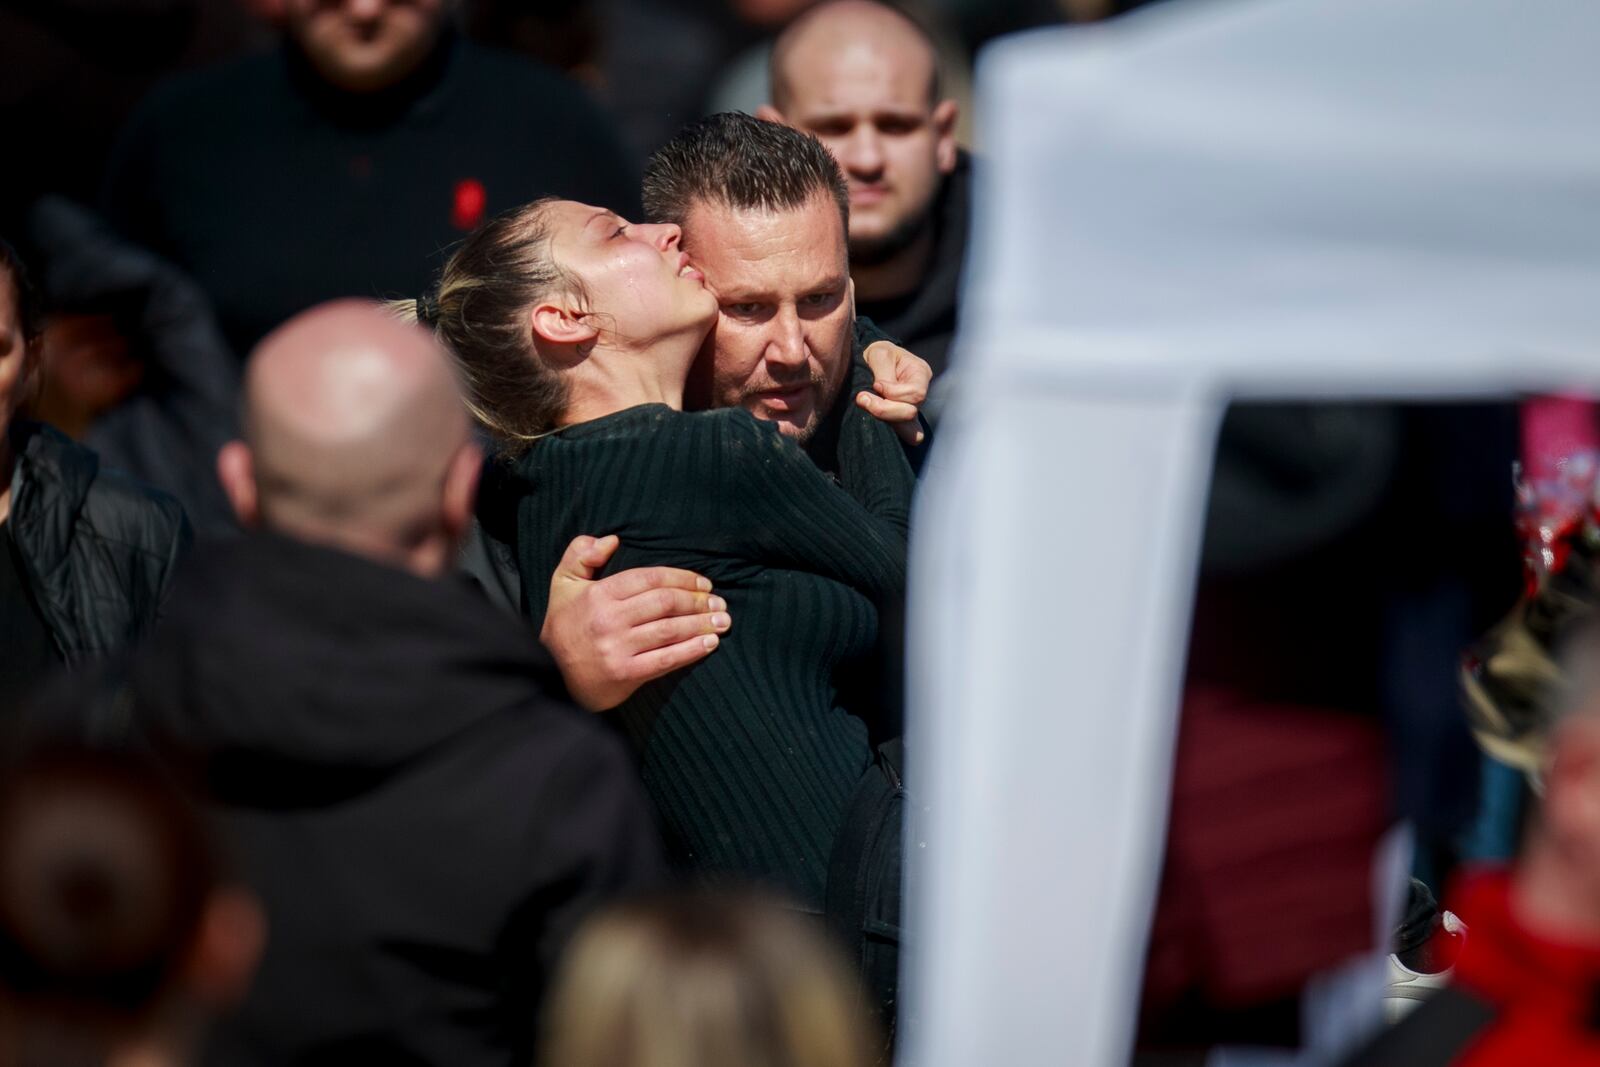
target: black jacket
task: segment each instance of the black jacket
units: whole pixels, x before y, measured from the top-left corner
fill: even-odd
[[[146,633],[155,622],[169,593],[174,567],[191,539],[182,509],[172,497],[145,488],[116,472],[102,469],[97,456],[49,427],[18,421],[10,430],[14,458],[10,527],[27,583],[60,657],[69,664],[122,649]]]
[[[597,721],[545,695],[546,666],[533,633],[488,605],[465,583],[424,579],[340,552],[267,535],[251,535],[197,551],[174,598],[172,614],[134,665],[118,704],[133,707],[130,741],[154,750],[167,765],[200,774],[249,883],[263,898],[271,930],[266,953],[247,1001],[216,1037],[208,1062],[238,1064],[425,1062],[459,1067],[502,1066],[528,1054],[544,977],[562,941],[587,909],[615,893],[655,881],[659,846],[628,755]],[[117,732],[117,716],[95,715],[86,727],[101,738]]]
[[[613,208],[625,217],[637,217],[639,174],[606,114],[573,82],[520,56],[484,48],[447,32],[431,59],[398,85],[375,93],[345,94],[325,84],[292,46],[180,75],[152,91],[126,125],[110,166],[104,207],[121,232],[180,267],[205,288],[230,346],[242,358],[264,334],[295,313],[333,297],[416,297],[430,283],[451,247],[483,219],[548,194]]]

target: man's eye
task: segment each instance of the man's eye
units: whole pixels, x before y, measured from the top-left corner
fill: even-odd
[[[610,238],[614,239],[622,236],[626,233],[627,226],[626,224],[620,224],[612,234]]]
[[[810,294],[803,298],[803,302],[808,306],[815,307],[825,306],[834,300],[836,294],[828,292],[826,293],[816,293]]]
[[[743,317],[752,316],[759,313],[763,306],[758,303],[737,303],[726,306],[728,311],[733,314]]]

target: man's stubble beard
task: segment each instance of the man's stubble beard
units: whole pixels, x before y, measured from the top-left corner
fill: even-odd
[[[844,383],[842,378],[833,398],[828,395],[828,381],[819,371],[808,376],[807,380],[815,398],[810,418],[807,424],[795,433],[789,434],[800,446],[808,443],[829,413]],[[758,393],[798,386],[800,381],[791,382],[772,381],[756,386],[747,385],[740,393],[736,405],[749,409],[749,400]],[[769,421],[782,421],[774,419]]]
[[[903,220],[887,233],[873,238],[850,239],[848,243],[849,260],[852,267],[875,267],[890,261],[908,249],[931,229],[935,196],[923,210]]]

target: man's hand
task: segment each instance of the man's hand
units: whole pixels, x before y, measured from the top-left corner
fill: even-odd
[[[644,683],[699,660],[713,651],[732,624],[723,599],[712,594],[710,581],[690,571],[663,567],[630,569],[596,581],[595,575],[614,553],[620,542],[615,535],[602,538],[579,536],[568,546],[551,580],[549,604],[539,638],[556,660],[572,697],[587,710],[602,711],[619,705]]]
[[[857,404],[880,420],[890,423],[902,440],[911,445],[921,444],[925,436],[919,418],[919,407],[926,399],[933,375],[931,365],[909,351],[887,341],[877,341],[867,347],[863,355],[866,363],[875,375],[874,392],[862,391],[855,396]]]

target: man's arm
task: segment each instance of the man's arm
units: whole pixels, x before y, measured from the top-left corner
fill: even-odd
[[[669,567],[633,568],[600,580],[595,577],[621,543],[615,536],[599,538],[580,536],[570,543],[552,577],[548,606],[539,638],[556,661],[572,698],[589,711],[603,711],[621,704],[642,684],[709,656],[732,625],[724,600],[712,594],[711,581],[693,572]]]

